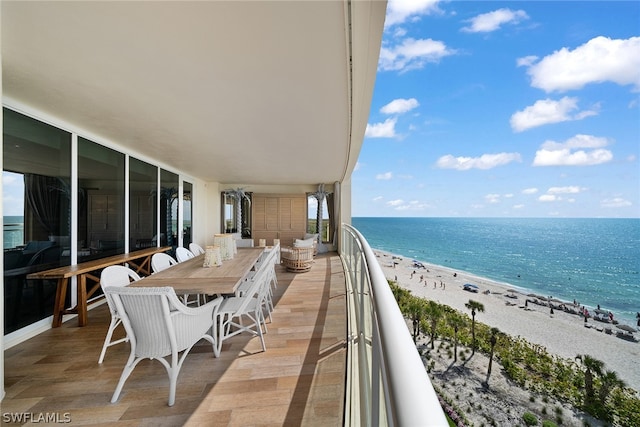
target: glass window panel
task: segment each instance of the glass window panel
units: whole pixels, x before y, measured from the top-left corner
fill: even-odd
[[[187,248],[192,241],[192,200],[193,196],[192,191],[192,184],[185,181],[183,185],[183,246]]]
[[[252,192],[244,192],[240,196],[237,191],[231,190],[226,190],[221,193],[222,201],[222,228],[225,233],[241,233],[241,238],[251,238],[252,234],[251,223],[252,225],[251,208]]]
[[[71,134],[8,109],[3,109],[3,206],[5,318],[5,334],[50,316],[52,312],[56,286],[56,281],[26,280],[27,273],[49,269],[70,263],[71,188],[70,183]]]
[[[165,245],[175,247],[177,246],[178,214],[178,175],[165,170],[161,170],[160,207],[160,220],[161,246]]]
[[[124,243],[125,229],[124,223],[125,177],[125,158],[123,154],[83,138],[78,138],[78,182],[79,190],[83,197],[78,201],[78,222],[79,240],[83,247],[87,247],[89,252],[87,255],[93,258],[100,258],[124,252],[125,247]]]
[[[158,169],[157,167],[134,158],[130,158],[129,165],[129,179],[130,211],[129,216],[130,250],[140,249],[148,247],[154,247],[158,246],[157,237],[157,179]]]

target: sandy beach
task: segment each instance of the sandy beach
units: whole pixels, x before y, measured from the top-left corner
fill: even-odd
[[[469,310],[463,305],[471,299],[484,304],[485,311],[476,315],[477,321],[499,329],[503,332],[513,336],[521,336],[530,342],[546,347],[549,352],[563,357],[572,359],[581,354],[587,354],[605,363],[605,369],[614,371],[632,388],[640,391],[640,370],[637,366],[640,355],[640,343],[625,340],[616,336],[619,329],[614,325],[589,319],[586,327],[583,317],[556,309],[552,315],[548,306],[530,303],[525,305],[525,301],[534,299],[517,289],[488,279],[445,267],[422,262],[424,268],[415,267],[412,259],[380,251],[374,250],[387,279],[396,281],[398,285],[410,290],[412,294],[445,304],[470,315]],[[473,293],[462,289],[465,283],[478,285],[479,292]],[[612,335],[605,333],[605,328],[611,328]],[[640,334],[635,332],[636,339]]]

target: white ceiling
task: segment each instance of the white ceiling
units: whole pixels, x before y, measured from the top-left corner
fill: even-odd
[[[3,95],[6,103],[23,105],[113,143],[203,180],[223,183],[288,184],[314,184],[341,181],[352,172],[362,144],[374,83],[386,6],[385,1],[324,1],[68,2],[1,2]]]

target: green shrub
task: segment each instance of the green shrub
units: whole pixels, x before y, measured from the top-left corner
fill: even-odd
[[[524,421],[527,426],[535,426],[538,424],[538,420],[536,416],[529,412],[525,412],[522,417]]]
[[[542,422],[542,426],[545,427],[557,427],[557,424],[554,422],[550,420],[545,420]]]

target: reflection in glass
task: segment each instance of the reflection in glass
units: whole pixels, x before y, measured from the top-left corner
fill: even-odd
[[[222,201],[222,222],[223,220],[222,228],[225,233],[241,233],[241,238],[251,238],[251,204],[252,192],[240,191],[236,190],[226,190],[221,193]]]
[[[89,255],[95,258],[100,258],[116,254],[124,253],[125,246],[124,241],[125,229],[124,225],[125,187],[124,183],[125,171],[124,154],[100,145],[83,138],[78,138],[78,187],[85,196],[86,202],[78,201],[78,228],[81,251],[83,255]]]
[[[56,286],[56,281],[26,280],[26,274],[70,264],[71,189],[70,182],[71,134],[8,109],[3,109],[3,180],[4,270],[5,334],[51,315]]]
[[[192,184],[187,182],[183,182],[183,246],[187,248],[192,241]]]
[[[130,236],[129,248],[132,250],[158,246],[156,234],[157,234],[157,181],[158,169],[157,167],[134,158],[130,158],[129,164],[130,218],[129,230]]]
[[[160,207],[160,230],[161,246],[171,246],[175,248],[178,242],[177,238],[178,222],[178,175],[165,170],[161,170]]]

